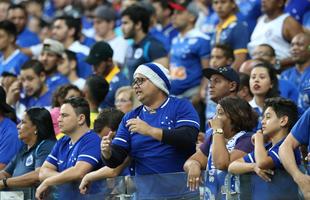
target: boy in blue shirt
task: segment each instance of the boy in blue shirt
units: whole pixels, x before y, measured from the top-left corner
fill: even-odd
[[[242,174],[251,172],[255,172],[261,179],[253,179],[255,183],[253,193],[255,198],[261,199],[263,194],[266,195],[263,199],[267,199],[277,197],[278,199],[282,199],[287,196],[291,198],[297,198],[298,189],[292,180],[288,175],[282,175],[281,179],[285,180],[286,184],[282,185],[277,182],[271,182],[274,184],[267,184],[273,180],[269,177],[280,170],[284,170],[278,154],[279,148],[298,118],[298,113],[297,106],[290,100],[279,97],[265,99],[265,106],[262,123],[262,130],[258,130],[252,138],[254,138],[254,152],[248,154],[244,157],[232,162],[229,167],[229,172],[236,174]],[[294,153],[297,159],[296,163],[300,165],[300,153],[298,149]],[[281,187],[282,192],[278,194],[270,191],[279,191]],[[260,180],[262,179],[268,183],[266,183]],[[267,144],[264,143],[268,140]]]
[[[96,133],[89,129],[90,123],[90,110],[89,105],[85,99],[79,97],[77,98],[72,98],[65,100],[61,108],[59,120],[59,125],[61,132],[67,134],[58,141],[42,166],[40,172],[40,180],[42,181],[41,185],[37,188],[36,198],[41,199],[43,198],[43,194],[48,188],[48,187],[72,182],[72,183],[61,186],[57,192],[60,198],[63,199],[75,198],[78,194],[78,185],[73,182],[78,180],[79,180],[87,173],[93,170],[97,169],[101,166],[100,143],[100,138]]]

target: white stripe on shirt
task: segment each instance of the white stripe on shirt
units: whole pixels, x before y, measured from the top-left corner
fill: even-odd
[[[251,163],[255,163],[253,157],[252,159],[252,155],[250,154],[248,154],[249,160],[250,158]]]
[[[121,138],[117,137],[114,138],[115,140],[119,140],[123,142],[127,143],[127,141]]]
[[[51,155],[49,155],[47,156],[53,159],[53,160],[57,161],[59,160],[55,157]]]
[[[278,155],[275,151],[272,150],[271,153],[272,153],[280,160],[279,156]]]
[[[191,122],[197,124],[199,126],[200,126],[198,122],[191,120],[178,120],[177,123],[182,122]]]
[[[90,158],[94,160],[98,163],[100,162],[95,158],[89,155],[83,154],[82,154],[78,156],[78,158],[82,157],[86,157]]]

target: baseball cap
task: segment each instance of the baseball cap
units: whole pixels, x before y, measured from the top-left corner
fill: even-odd
[[[9,105],[6,102],[6,93],[3,87],[1,85],[0,88],[0,110],[5,113],[11,113],[15,112],[13,108]]]
[[[240,79],[238,74],[234,69],[229,66],[224,66],[226,67],[219,67],[218,69],[208,68],[203,70],[203,74],[206,78],[210,79],[212,75],[217,74],[221,75],[222,76],[226,79],[230,81],[233,81],[237,83],[238,86],[240,83]]]
[[[99,64],[101,62],[113,57],[113,50],[109,44],[103,41],[102,41],[95,43],[92,47],[89,54],[86,58],[85,61],[90,64],[93,65]]]
[[[98,7],[97,7],[94,12],[94,17],[108,21],[115,21],[116,19],[116,14],[113,8],[106,6],[102,5]]]
[[[56,54],[61,56],[64,52],[65,49],[62,43],[56,40],[50,39],[51,38],[46,38],[43,42],[43,47],[42,51],[48,51]]]
[[[194,1],[188,0],[182,0],[184,1],[180,0],[182,1],[169,1],[169,4],[172,9],[180,11],[184,11],[186,10],[197,18],[199,15],[199,10],[198,6]]]

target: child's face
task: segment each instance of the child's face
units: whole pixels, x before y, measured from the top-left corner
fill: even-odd
[[[282,128],[281,125],[281,118],[278,118],[275,112],[272,107],[268,107],[265,111],[263,116],[262,123],[262,128],[263,134],[271,136],[272,135],[278,132]]]

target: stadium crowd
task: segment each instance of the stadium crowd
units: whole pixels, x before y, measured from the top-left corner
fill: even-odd
[[[182,185],[177,177],[164,181],[169,188],[164,194],[171,199],[197,199],[197,192],[202,182],[206,190],[204,199],[231,199],[231,194],[239,195],[238,183],[242,174],[253,174],[253,199],[310,199],[310,52],[310,0],[304,0],[0,0],[0,191],[8,191],[20,188],[36,188],[35,198],[44,199],[52,186],[63,185],[57,189],[57,199],[75,198],[101,190],[98,180],[120,176],[144,177],[150,175],[184,172],[188,178]],[[152,186],[159,184],[157,179],[137,178],[135,199],[160,199],[157,197],[151,198]],[[281,183],[274,178],[281,172]],[[228,191],[223,191],[224,184]]]

